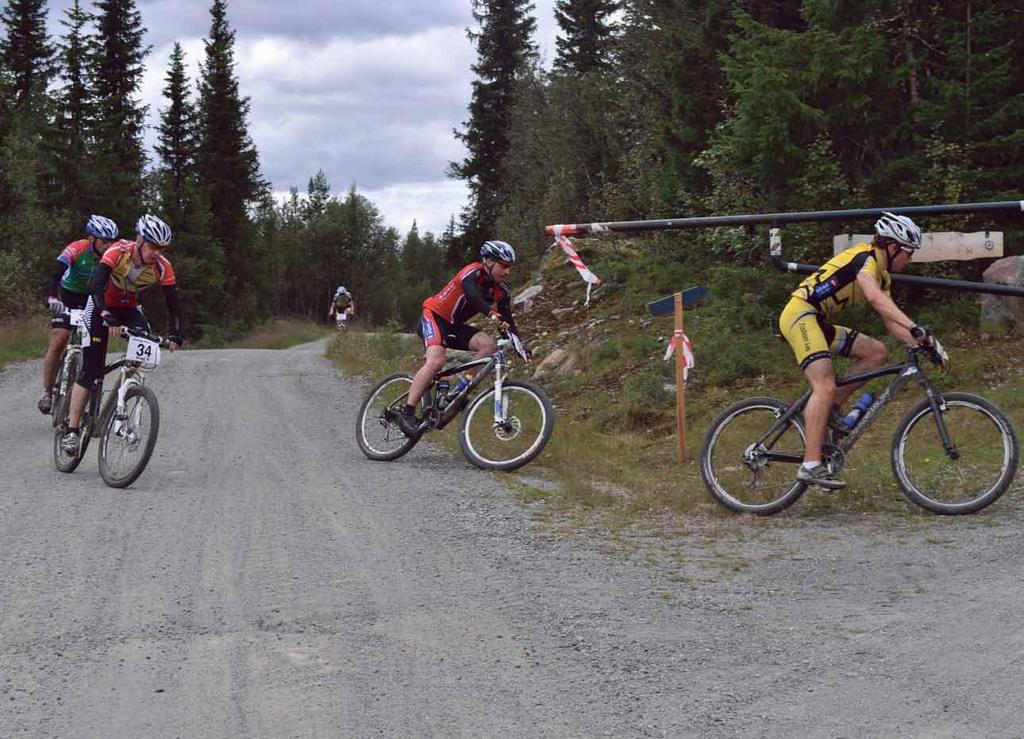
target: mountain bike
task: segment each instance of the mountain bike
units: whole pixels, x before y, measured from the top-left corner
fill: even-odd
[[[854,445],[868,430],[894,396],[915,381],[928,397],[909,411],[897,426],[891,445],[891,467],[900,489],[912,502],[934,513],[948,515],[975,513],[997,500],[1010,487],[1019,463],[1018,437],[1011,423],[995,404],[977,395],[959,392],[939,392],[925,376],[919,357],[923,354],[937,364],[944,364],[949,358],[937,340],[930,344],[907,347],[907,361],[838,379],[837,387],[894,374],[894,378],[851,431],[843,427],[827,428],[822,461],[833,474],[842,470]],[[711,424],[700,451],[701,472],[706,485],[715,498],[730,510],[766,515],[776,513],[793,504],[808,487],[794,478],[803,459],[805,430],[802,412],[811,394],[810,389],[790,404],[771,397],[750,398],[730,405]]]
[[[171,345],[167,339],[144,331],[125,327],[126,348],[119,359],[103,368],[102,376],[118,371],[117,379],[109,392],[103,393],[101,376],[94,384],[80,422],[80,441],[77,453],[69,454],[62,449],[61,440],[67,431],[70,391],[60,407],[53,447],[54,464],[59,471],[71,473],[79,466],[92,437],[99,437],[99,471],[105,483],[111,487],[122,488],[132,484],[144,470],[153,452],[159,429],[159,407],[155,393],[144,385],[145,375],[160,363],[160,349]]]
[[[58,370],[54,385],[51,416],[53,427],[58,426],[60,419],[68,413],[65,405],[69,402],[71,388],[75,382],[82,363],[82,347],[89,338],[89,334],[84,327],[84,310],[78,309],[67,309],[63,313],[68,316],[72,333],[59,361]]]
[[[398,426],[398,419],[406,402],[413,377],[407,373],[396,373],[385,378],[372,389],[361,405],[357,418],[357,441],[362,452],[370,459],[388,461],[398,459],[412,449],[425,433],[442,429],[462,412],[463,416],[458,438],[461,449],[468,461],[481,469],[510,471],[526,465],[540,454],[551,437],[554,425],[554,411],[550,400],[541,388],[530,382],[508,379],[508,349],[528,362],[528,356],[519,338],[511,332],[503,331],[496,351],[489,355],[443,369],[436,374],[420,402],[421,421],[419,432],[413,437],[406,437]],[[478,369],[474,377],[463,387],[443,392],[444,383],[461,374]],[[471,399],[472,392],[493,374],[493,384]]]

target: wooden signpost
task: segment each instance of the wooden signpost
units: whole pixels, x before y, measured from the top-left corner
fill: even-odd
[[[685,358],[683,343],[683,317],[684,309],[694,307],[707,293],[707,287],[696,286],[654,301],[647,305],[652,316],[660,316],[673,313],[675,322],[673,339],[676,343],[675,371],[677,422],[677,455],[680,462],[685,461],[685,386],[684,382]]]

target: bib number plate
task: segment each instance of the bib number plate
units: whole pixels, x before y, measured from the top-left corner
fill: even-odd
[[[129,340],[126,358],[133,361],[137,361],[147,365],[157,366],[160,361],[160,347],[158,343],[136,336],[131,336]]]

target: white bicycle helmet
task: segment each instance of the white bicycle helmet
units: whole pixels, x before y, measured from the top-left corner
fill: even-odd
[[[484,242],[480,250],[480,259],[489,258],[509,264],[515,263],[516,259],[516,255],[513,247],[506,242],[495,240]]]
[[[875,224],[875,230],[878,235],[894,240],[903,247],[913,251],[921,248],[922,238],[922,231],[909,217],[897,215],[889,212],[883,212],[882,216]]]
[[[170,227],[162,220],[150,214],[143,214],[138,220],[136,224],[136,232],[142,236],[144,240],[160,247],[164,247],[171,243],[172,237],[172,233]]]
[[[101,215],[94,214],[89,217],[85,227],[86,233],[95,237],[110,241],[117,240],[119,233],[118,225],[112,220]]]

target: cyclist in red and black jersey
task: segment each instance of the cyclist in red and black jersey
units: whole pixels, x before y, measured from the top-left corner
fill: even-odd
[[[505,280],[516,260],[515,250],[506,241],[486,241],[480,250],[480,260],[466,265],[447,284],[442,290],[424,301],[422,314],[417,326],[417,332],[425,344],[425,362],[413,379],[407,402],[399,419],[399,426],[404,433],[411,436],[417,433],[419,424],[415,416],[415,408],[435,375],[444,365],[446,348],[472,351],[479,357],[492,353],[498,348],[495,339],[486,333],[466,324],[468,320],[478,314],[486,315],[496,320],[502,329],[517,332],[511,309],[511,290]]]

